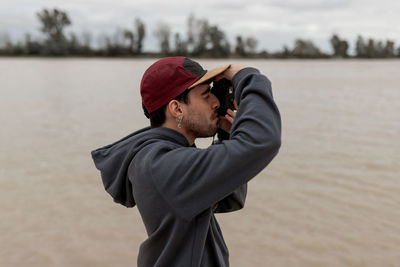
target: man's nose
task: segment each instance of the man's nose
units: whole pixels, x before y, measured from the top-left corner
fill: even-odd
[[[216,110],[217,109],[220,107],[220,102],[218,98],[212,93],[211,92],[212,104],[212,108]]]

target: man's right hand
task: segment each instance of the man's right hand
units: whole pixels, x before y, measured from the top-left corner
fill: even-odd
[[[217,81],[223,78],[225,78],[229,80],[232,80],[236,73],[242,69],[243,69],[246,67],[238,64],[231,64],[229,68],[227,69],[222,73],[214,78],[215,81]]]

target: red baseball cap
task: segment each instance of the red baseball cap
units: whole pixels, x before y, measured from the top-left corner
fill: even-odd
[[[151,113],[165,105],[185,91],[211,79],[220,74],[230,67],[230,64],[218,67],[208,71],[203,69],[200,64],[186,57],[166,57],[157,61],[146,70],[142,78],[140,90],[143,103],[149,113]]]

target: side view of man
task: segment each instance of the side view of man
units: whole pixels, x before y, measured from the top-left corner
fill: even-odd
[[[270,81],[256,69],[232,64],[206,71],[196,61],[183,57],[171,57],[158,60],[145,71],[141,83],[141,94],[144,111],[150,119],[151,126],[138,131],[110,145],[92,151],[92,156],[96,166],[100,171],[106,191],[113,197],[114,201],[128,207],[137,206],[146,229],[148,237],[141,245],[138,257],[138,266],[229,266],[229,254],[214,213],[230,212],[240,209],[244,206],[247,190],[247,182],[267,166],[278,152],[281,142],[281,123],[279,111],[273,99]],[[226,117],[219,117],[216,111],[220,104],[218,99],[210,90],[210,82],[221,78],[231,80],[235,89],[235,99],[238,108],[236,113],[228,109]],[[219,127],[230,133],[229,138],[205,149],[196,148],[194,143],[196,138],[213,136]]]

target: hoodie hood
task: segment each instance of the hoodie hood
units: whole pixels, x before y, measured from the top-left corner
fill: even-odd
[[[132,184],[129,178],[128,170],[132,160],[139,151],[146,146],[161,139],[162,140],[169,140],[180,143],[184,146],[189,146],[187,139],[181,134],[171,129],[165,128],[154,128],[146,127],[127,136],[116,142],[92,151],[91,154],[96,168],[101,172],[101,176],[105,189],[113,198],[114,202],[119,203],[127,207],[133,207],[136,205],[135,200],[133,195]]]

